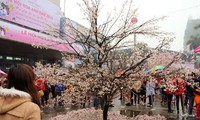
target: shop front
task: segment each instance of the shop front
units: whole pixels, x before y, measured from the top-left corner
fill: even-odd
[[[32,66],[36,63],[35,62],[39,61],[43,63],[50,63],[59,62],[62,57],[61,53],[57,50],[49,49],[40,49],[36,48],[29,44],[22,43],[9,40],[8,39],[0,38],[0,69],[4,71],[7,71],[10,67],[11,66],[16,63],[26,63]]]

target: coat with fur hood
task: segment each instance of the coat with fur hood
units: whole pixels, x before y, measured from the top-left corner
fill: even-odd
[[[31,97],[28,93],[14,89],[15,88],[7,89],[0,87],[0,120],[41,120],[41,116],[40,109],[38,105],[32,102],[31,101]]]

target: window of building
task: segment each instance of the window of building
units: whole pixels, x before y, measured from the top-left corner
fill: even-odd
[[[13,57],[8,56],[7,55],[6,60],[13,60]]]
[[[23,58],[15,57],[14,60],[21,61],[22,59]]]

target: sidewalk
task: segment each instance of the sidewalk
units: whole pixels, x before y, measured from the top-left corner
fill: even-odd
[[[109,109],[111,110],[109,111],[114,111],[119,113],[130,117],[140,115],[146,114],[149,115],[155,115],[159,114],[166,117],[167,119],[168,120],[195,120],[195,117],[187,117],[188,109],[184,107],[185,112],[183,114],[182,108],[180,108],[180,114],[177,114],[176,106],[175,103],[172,103],[172,107],[173,113],[168,113],[167,104],[168,103],[164,103],[160,104],[161,100],[157,98],[155,98],[155,100],[153,104],[153,107],[147,107],[146,105],[126,106],[124,102],[120,100],[116,99],[113,101],[114,107]],[[195,114],[195,110],[193,110],[193,114]],[[180,104],[179,106],[181,106]],[[148,103],[148,100],[147,101]]]
[[[168,113],[167,106],[167,102],[165,105],[164,103],[162,104],[160,103],[160,99],[158,99],[156,98],[155,100],[152,108],[145,105],[127,106],[125,106],[125,102],[116,98],[118,99],[114,99],[113,102],[114,107],[110,107],[109,111],[115,112],[121,114],[131,117],[139,115],[147,114],[148,115],[155,115],[159,114],[166,117],[167,119],[168,120],[195,120],[195,117],[187,117],[184,112],[182,115],[182,109],[180,107],[180,112],[181,114],[178,115],[177,113],[175,104],[172,103],[172,105],[173,113]],[[75,106],[72,108],[65,108],[59,107],[53,108],[55,107],[49,107],[43,108],[43,112],[44,112],[43,117],[44,119],[42,120],[47,120],[51,117],[53,117],[60,114],[66,114],[68,111],[75,110],[83,108],[79,106]],[[193,114],[195,114],[195,110],[193,110]],[[187,109],[185,109],[185,110],[187,114]],[[91,108],[93,108],[92,106]]]

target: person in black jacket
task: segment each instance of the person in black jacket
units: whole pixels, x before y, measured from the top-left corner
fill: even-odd
[[[198,88],[200,85],[200,72],[196,73],[198,74],[194,74],[192,80],[193,78],[194,82],[199,84]]]
[[[189,82],[187,82],[186,85],[186,95],[189,103],[188,112],[189,116],[192,116],[192,112],[194,103],[194,93],[199,94],[200,96],[200,93],[197,91],[196,91],[194,87],[196,86],[194,86]]]

